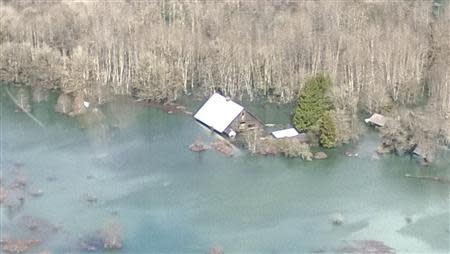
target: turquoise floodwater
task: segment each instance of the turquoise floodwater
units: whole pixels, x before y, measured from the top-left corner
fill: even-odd
[[[53,253],[79,253],[78,240],[98,229],[108,220],[115,220],[122,226],[124,247],[117,253],[205,253],[215,245],[228,253],[272,253],[345,252],[343,248],[354,245],[360,241],[378,241],[398,252],[413,253],[449,253],[449,186],[438,182],[405,178],[404,174],[450,176],[450,153],[442,154],[431,167],[422,167],[408,157],[387,156],[374,160],[373,155],[378,142],[376,133],[368,132],[358,144],[327,151],[330,157],[326,160],[309,162],[296,159],[257,156],[238,150],[231,159],[211,150],[199,154],[188,151],[188,145],[197,140],[207,141],[216,138],[213,134],[195,122],[191,116],[180,113],[168,114],[161,110],[119,100],[103,107],[104,117],[94,124],[90,121],[96,117],[80,119],[67,117],[53,112],[54,97],[48,102],[33,105],[33,114],[46,125],[43,129],[23,113],[14,112],[15,107],[1,88],[1,165],[3,181],[8,181],[14,163],[20,162],[28,179],[28,189],[42,189],[42,197],[26,195],[24,205],[11,214],[2,206],[2,234],[6,236],[26,235],[17,225],[23,216],[33,216],[60,226],[61,230],[44,235],[43,242],[31,251],[49,250]],[[288,110],[252,106],[265,121],[288,122]],[[337,227],[329,219],[336,213],[342,214],[345,223]],[[358,153],[360,157],[348,157],[344,155],[346,151]],[[86,201],[87,194],[99,199],[92,203]]]

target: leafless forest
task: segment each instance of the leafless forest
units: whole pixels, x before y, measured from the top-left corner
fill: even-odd
[[[235,0],[211,1],[192,0],[130,1],[48,1],[37,3],[30,1],[3,1],[1,12],[1,61],[0,80],[18,85],[58,89],[67,94],[83,94],[101,103],[114,94],[127,94],[157,102],[171,101],[183,94],[210,94],[214,89],[238,99],[246,98],[250,99],[261,98],[280,103],[294,102],[305,79],[319,72],[327,73],[333,80],[332,98],[341,141],[352,138],[359,128],[358,113],[380,112],[394,117],[408,115],[412,121],[402,121],[401,126],[417,139],[439,140],[442,144],[450,141],[450,18],[449,5],[445,4],[433,16],[433,0],[409,1],[283,1],[239,1]]]

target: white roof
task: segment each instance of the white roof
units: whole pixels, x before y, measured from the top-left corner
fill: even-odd
[[[219,94],[214,93],[206,102],[197,112],[194,116],[194,118],[208,126],[219,132],[223,132],[232,122],[243,110],[244,108],[240,105],[230,100]]]
[[[375,113],[369,118],[365,119],[365,122],[368,123],[372,123],[379,126],[383,127],[386,123],[387,121],[386,117],[380,114]]]
[[[289,129],[285,129],[272,132],[272,135],[276,138],[294,137],[300,134],[298,132],[295,128],[287,128]]]

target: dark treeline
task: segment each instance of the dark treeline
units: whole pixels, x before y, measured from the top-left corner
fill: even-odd
[[[358,113],[380,112],[394,116],[403,114],[404,109],[411,110],[424,121],[435,123],[430,129],[443,142],[450,140],[450,80],[449,17],[448,4],[442,5],[437,16],[431,0],[409,1],[241,1],[234,0],[212,1],[191,0],[131,1],[2,1],[1,15],[0,52],[1,62],[0,79],[9,83],[34,87],[56,88],[67,94],[82,94],[102,104],[112,94],[126,94],[157,102],[174,101],[179,95],[191,93],[207,95],[216,90],[239,99],[262,97],[271,101],[285,103],[297,100],[299,90],[307,78],[321,72],[327,73],[333,82],[331,93],[340,142],[352,138],[359,128]],[[428,127],[414,126],[420,130]]]

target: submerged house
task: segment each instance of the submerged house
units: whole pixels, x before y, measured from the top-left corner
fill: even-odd
[[[236,136],[239,132],[251,129],[260,128],[263,126],[262,122],[249,112],[242,106],[233,101],[229,98],[216,93],[214,93],[202,106],[195,114],[194,118],[201,123],[219,133],[232,138]]]
[[[384,127],[387,121],[387,118],[384,116],[380,114],[375,113],[369,118],[365,119],[365,122],[378,127]]]

